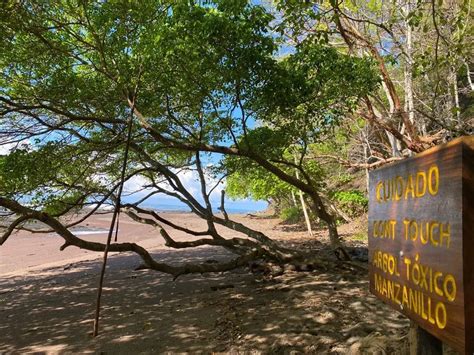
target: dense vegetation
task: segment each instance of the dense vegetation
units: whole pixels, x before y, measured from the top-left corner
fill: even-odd
[[[287,1],[277,2],[275,28],[284,34],[285,44],[291,47],[309,41],[334,48],[353,57],[371,58],[377,65],[382,84],[360,100],[355,111],[345,115],[343,120],[332,126],[331,134],[308,146],[305,159],[318,167],[318,180],[324,184],[323,192],[339,209],[338,218],[344,218],[344,214],[360,213],[366,205],[363,177],[354,173],[367,171],[383,164],[406,157],[432,146],[462,135],[470,135],[474,126],[472,106],[473,100],[472,70],[473,34],[471,11],[472,4],[468,1],[439,2],[406,0],[402,1],[332,1],[299,2]],[[228,180],[230,189],[235,196],[253,195],[260,198],[269,198],[277,204],[277,210],[287,209],[297,211],[302,217],[301,204],[289,187],[284,189],[260,174],[251,179],[247,189],[236,183],[242,179],[235,175]]]
[[[155,226],[169,247],[182,248],[209,245],[220,245],[236,254],[236,259],[228,263],[172,266],[155,261],[145,249],[133,243],[121,242],[110,244],[110,251],[133,251],[141,256],[145,267],[177,275],[184,273],[229,270],[259,257],[284,263],[298,256],[263,234],[230,219],[222,202],[217,214],[209,196],[224,179],[228,196],[269,200],[285,217],[294,218],[304,212],[309,226],[317,217],[328,230],[331,243],[340,258],[348,258],[337,233],[337,219],[350,219],[366,210],[365,175],[370,169],[407,156],[454,137],[472,132],[472,24],[470,20],[470,2],[378,1],[286,1],[257,5],[246,1],[222,0],[209,3],[182,1],[81,2],[69,1],[33,2],[10,2],[4,7],[0,21],[0,73],[0,145],[10,150],[0,157],[0,206],[12,213],[5,221],[1,245],[28,220],[40,220],[64,238],[65,244],[102,252],[107,245],[81,239],[68,230],[108,203],[116,206],[136,220]],[[155,211],[143,208],[148,198],[163,194],[180,200],[207,222],[207,230],[195,231],[171,223]],[[186,189],[181,179],[183,172],[194,171],[201,184],[199,196]],[[124,180],[142,182],[133,202],[120,199]],[[195,236],[195,242],[178,242],[163,228],[167,225]],[[247,234],[248,238],[224,239],[217,231],[216,224]],[[94,207],[67,225],[60,217],[88,206]]]

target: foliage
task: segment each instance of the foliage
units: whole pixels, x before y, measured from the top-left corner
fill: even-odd
[[[252,164],[248,163],[247,169],[240,169],[231,174],[226,180],[226,192],[228,196],[235,199],[244,198],[250,198],[256,200],[267,200],[278,199],[281,195],[288,194],[292,187],[283,182],[274,175],[271,174],[267,171],[257,166],[251,166]]]
[[[377,64],[384,85],[375,93],[366,97],[358,106],[357,115],[345,118],[355,123],[362,117],[366,120],[365,133],[351,136],[353,150],[359,149],[359,155],[355,163],[353,155],[347,158],[349,164],[366,163],[368,159],[382,161],[387,158],[408,155],[407,149],[417,153],[434,144],[448,140],[456,136],[470,134],[472,123],[472,102],[471,95],[474,89],[472,82],[472,58],[473,43],[472,0],[462,0],[448,3],[441,1],[427,2],[408,0],[394,2],[353,0],[345,2],[327,1],[309,2],[287,1],[277,1],[276,5],[282,16],[276,27],[293,43],[312,41],[336,48],[340,51],[364,58],[372,58]]]
[[[159,1],[145,0],[121,2],[49,1],[28,3],[10,2],[0,18],[0,98],[0,144],[30,142],[30,150],[16,150],[1,159],[0,180],[3,184],[0,205],[30,218],[43,219],[72,245],[100,251],[103,245],[74,239],[54,217],[62,216],[72,209],[118,202],[117,187],[121,182],[121,170],[127,146],[130,152],[125,169],[125,180],[134,179],[146,185],[122,207],[133,219],[156,226],[168,245],[180,247],[162,227],[166,220],[139,206],[152,196],[164,195],[178,199],[207,222],[208,231],[190,231],[195,236],[209,236],[191,245],[221,245],[246,258],[237,260],[239,265],[256,250],[274,258],[282,258],[282,250],[270,239],[228,218],[213,214],[210,197],[216,187],[214,182],[228,175],[229,196],[278,199],[287,197],[290,191],[302,191],[328,229],[335,249],[340,248],[334,217],[327,209],[321,197],[324,173],[319,163],[307,158],[311,145],[327,138],[348,114],[354,113],[360,99],[377,89],[379,79],[372,59],[354,57],[309,38],[295,46],[295,51],[283,59],[274,57],[283,38],[273,31],[273,18],[264,7],[246,1],[222,0],[203,5],[187,1]],[[140,254],[149,267],[174,274],[178,273],[176,268],[153,262],[145,251],[130,244],[118,244],[115,251],[133,251]],[[247,234],[253,241],[224,240],[217,231],[216,223]],[[201,184],[198,192],[187,190],[180,175],[191,172]],[[210,164],[216,175],[209,178]],[[16,205],[27,200],[29,207]]]
[[[367,232],[359,232],[352,235],[352,237],[353,239],[359,241],[366,242],[368,241],[368,237]]]
[[[303,216],[302,215],[302,210],[297,207],[288,207],[283,209],[280,213],[280,217],[285,223],[294,224],[300,222],[301,222]]]
[[[350,216],[354,217],[358,216],[367,211],[368,205],[368,200],[364,193],[357,190],[353,190],[349,191],[336,191],[333,196],[340,206],[342,210]]]

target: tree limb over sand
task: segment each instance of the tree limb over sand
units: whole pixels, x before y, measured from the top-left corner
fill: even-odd
[[[151,269],[169,274],[176,278],[181,275],[191,273],[202,273],[227,271],[245,265],[252,260],[259,257],[259,251],[255,251],[242,255],[231,261],[217,264],[185,264],[181,266],[173,266],[163,263],[158,262],[142,247],[134,243],[114,243],[110,245],[110,251],[117,252],[133,252],[137,254],[142,258],[145,268]],[[36,211],[30,208],[24,206],[13,200],[0,197],[0,206],[8,209],[20,215],[9,227],[7,233],[5,233],[0,241],[0,245],[2,245],[18,224],[28,219],[34,219],[42,222],[46,224],[66,241],[60,250],[63,250],[69,246],[73,246],[92,251],[103,252],[106,244],[95,242],[86,241],[76,236],[55,218],[50,216],[46,213]],[[216,242],[211,240],[204,242],[193,242],[197,244],[195,245],[191,241],[189,246],[203,245],[218,245],[225,246],[226,242]],[[173,242],[178,247],[186,247],[184,244]],[[233,242],[229,242],[229,246]]]

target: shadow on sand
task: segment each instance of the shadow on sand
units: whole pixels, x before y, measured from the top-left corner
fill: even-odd
[[[3,277],[0,281],[0,352],[103,352],[118,353],[198,352],[249,350],[273,353],[286,353],[292,350],[314,353],[344,353],[359,340],[371,335],[383,335],[393,338],[403,335],[407,327],[407,320],[368,294],[368,277],[341,270],[337,274],[316,272],[306,273],[289,272],[270,280],[263,280],[243,269],[221,274],[195,275],[184,276],[173,282],[170,276],[147,270],[133,271],[140,261],[133,255],[120,254],[110,257],[103,297],[100,336],[91,338],[93,312],[100,265],[100,261],[89,261],[19,276]],[[203,247],[187,251],[160,251],[154,255],[159,260],[174,263],[225,259],[229,254],[217,248]]]

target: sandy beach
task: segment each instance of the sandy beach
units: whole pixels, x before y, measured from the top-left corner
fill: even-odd
[[[408,322],[404,317],[393,311],[369,294],[367,274],[339,269],[337,273],[319,271],[309,272],[290,271],[271,279],[250,273],[247,268],[224,273],[182,276],[175,281],[168,275],[148,270],[134,271],[141,261],[134,254],[111,254],[104,289],[100,336],[91,338],[93,312],[102,254],[71,247],[59,252],[62,239],[52,233],[38,234],[19,232],[11,237],[0,249],[0,353],[9,352],[81,353],[94,352],[116,353],[211,352],[251,351],[259,353],[285,353],[293,350],[309,353],[357,353],[366,348],[381,346],[396,351],[403,349]],[[133,241],[149,249],[158,260],[173,263],[225,259],[231,256],[222,248],[206,247],[176,251],[165,247],[163,241],[152,227],[139,224],[122,215],[120,223],[119,241]],[[319,231],[315,238],[308,238],[305,232],[293,226],[281,225],[277,219],[240,216],[234,218],[291,245],[324,253],[326,240],[325,231]],[[77,229],[85,239],[105,241],[111,216],[96,215]],[[189,213],[166,213],[169,219],[191,228],[204,229],[204,221]],[[184,233],[168,229],[177,240],[193,239]],[[225,237],[235,236],[236,232],[222,231]],[[364,245],[354,240],[353,245]]]
[[[63,244],[64,240],[54,233],[37,234],[21,231],[13,235],[0,249],[0,275],[25,271],[37,268],[41,269],[48,265],[52,266],[84,260],[92,260],[102,256],[98,253],[71,247],[67,248],[63,251],[59,251],[59,247]],[[157,230],[150,226],[135,222],[124,215],[120,216],[119,241],[135,242],[147,248],[164,248],[164,243]],[[95,215],[71,230],[80,230],[80,237],[88,240],[106,242],[111,217],[109,213],[105,215]],[[170,220],[179,221],[188,226],[201,226],[199,219],[188,213],[165,213]],[[187,240],[190,236],[178,231],[172,231],[177,240]]]

